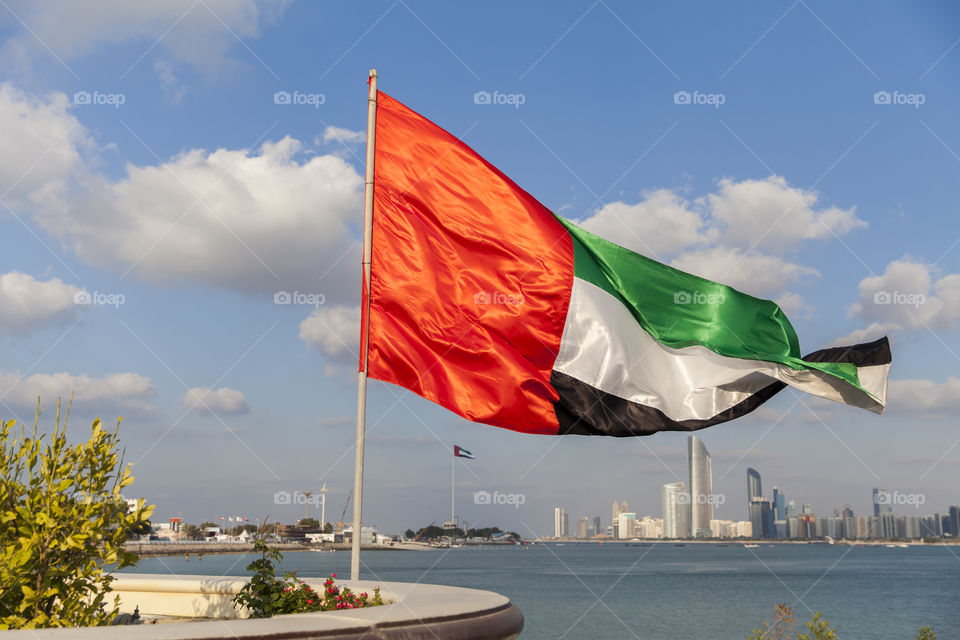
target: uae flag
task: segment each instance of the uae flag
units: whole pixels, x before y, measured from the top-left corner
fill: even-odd
[[[454,445],[454,457],[460,457],[470,459],[475,459],[475,456],[469,451],[462,448],[457,445]]]
[[[882,413],[891,356],[887,338],[866,344],[820,350],[802,357],[795,331],[778,305],[662,264],[589,233],[552,213],[464,143],[381,91],[377,97],[371,271],[368,346],[368,375],[408,389],[472,421],[534,434],[648,435],[662,430],[699,430],[749,413],[788,385],[813,395]]]

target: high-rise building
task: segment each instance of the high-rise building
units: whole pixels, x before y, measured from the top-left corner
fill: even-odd
[[[583,539],[587,538],[588,536],[587,532],[589,520],[587,517],[578,517],[578,533],[577,537]]]
[[[688,439],[688,457],[691,518],[691,536],[696,537],[711,537],[710,522],[713,518],[713,505],[714,499],[712,487],[712,471],[710,455],[700,439],[696,436],[690,435]]]
[[[957,538],[960,537],[960,506],[956,505],[949,506],[948,514],[948,518],[950,525],[950,533],[953,538]]]
[[[593,520],[594,535],[601,535],[603,532],[601,528],[602,527],[601,522],[601,518],[597,515]]]
[[[661,495],[662,500],[663,538],[685,538],[690,537],[689,510],[689,495],[683,482],[675,482],[662,485]]]
[[[621,511],[619,503],[615,500],[612,507],[612,513],[611,522],[615,525],[618,521],[619,515]]]
[[[884,513],[892,513],[892,503],[890,494],[888,490],[884,488],[873,488],[873,504],[874,516],[878,517]]]
[[[749,514],[753,536],[757,538],[772,538],[776,537],[776,529],[772,501],[761,497],[757,497],[752,500],[749,506]]]
[[[554,537],[559,538],[564,538],[568,536],[568,517],[566,511],[562,508],[556,506],[554,516],[555,519],[554,524]]]
[[[785,520],[786,516],[785,505],[785,499],[784,495],[777,486],[773,486],[773,496],[775,519],[779,521],[781,520]]]
[[[624,539],[634,537],[637,535],[634,530],[636,525],[637,518],[635,513],[629,512],[622,512],[619,516],[618,537]]]
[[[761,477],[758,471],[752,468],[747,468],[747,501],[748,507],[753,498],[759,498],[763,496],[761,481]]]

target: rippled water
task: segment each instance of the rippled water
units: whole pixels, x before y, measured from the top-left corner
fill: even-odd
[[[364,552],[362,578],[387,581],[416,581],[493,590],[508,596],[525,613],[524,639],[591,638],[688,639],[692,638],[745,639],[778,602],[787,602],[803,622],[819,610],[834,625],[841,640],[896,640],[915,638],[919,626],[932,626],[942,640],[960,638],[960,547],[933,546],[904,548],[792,545],[746,549],[739,545],[724,547],[703,544],[678,547],[667,543],[648,546],[569,544],[516,547],[482,547],[443,550]],[[236,554],[194,558],[173,557],[145,558],[131,571],[182,574],[242,575],[253,556]],[[284,569],[298,569],[302,577],[321,577],[332,571],[345,578],[349,572],[349,552],[297,552],[284,555]]]

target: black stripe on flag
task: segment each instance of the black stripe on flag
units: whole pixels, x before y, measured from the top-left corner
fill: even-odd
[[[551,375],[551,383],[560,396],[554,407],[559,423],[559,434],[596,435],[623,437],[650,435],[662,431],[693,431],[705,428],[743,416],[755,410],[788,385],[776,379],[736,405],[708,419],[675,421],[656,408],[624,399],[600,390],[569,375],[554,371]],[[884,337],[873,342],[846,347],[830,348],[816,351],[804,357],[806,361],[848,363],[863,366],[890,364],[891,356],[888,339]]]

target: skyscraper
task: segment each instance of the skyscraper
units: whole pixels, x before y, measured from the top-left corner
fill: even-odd
[[[884,513],[892,513],[893,510],[889,491],[884,488],[873,488],[873,496],[874,516],[878,517]]]
[[[599,535],[603,533],[601,526],[601,519],[599,516],[595,516],[593,521],[594,527],[594,535]]]
[[[786,516],[785,505],[785,499],[784,495],[777,486],[773,486],[773,497],[775,516],[775,520],[785,520]]]
[[[583,539],[587,538],[587,530],[589,521],[587,517],[578,517],[578,533],[577,538]]]
[[[617,524],[619,516],[621,511],[619,503],[615,500],[612,507],[612,515],[611,520],[612,524]]]
[[[759,498],[763,496],[761,481],[761,477],[758,471],[752,468],[747,468],[747,501],[748,505],[755,498]]]
[[[710,455],[700,439],[691,435],[688,439],[688,455],[691,519],[691,536],[696,537],[711,537],[710,522],[713,518],[713,506],[714,498],[712,488],[712,471]]]
[[[567,537],[568,533],[568,519],[567,514],[563,508],[557,507],[556,506],[554,516],[555,521],[554,524],[554,537],[559,538]]]
[[[675,482],[662,485],[663,538],[686,538],[690,536],[689,515],[689,495],[683,482]]]

